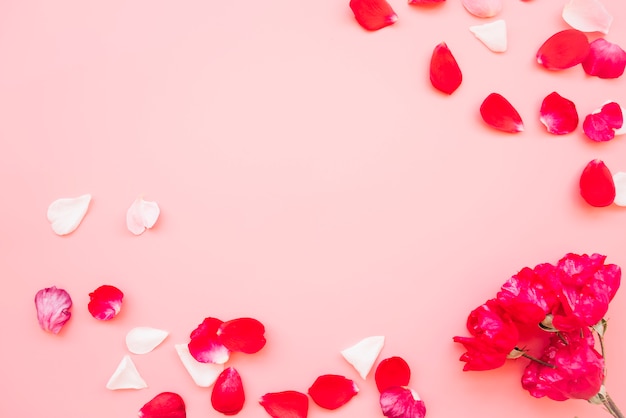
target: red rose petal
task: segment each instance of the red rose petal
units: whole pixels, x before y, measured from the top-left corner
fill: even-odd
[[[237,370],[232,367],[228,367],[219,375],[214,385],[211,396],[211,404],[215,410],[226,415],[234,415],[242,410],[245,400],[245,396],[241,378]]]
[[[268,393],[262,396],[259,402],[270,416],[274,418],[306,418],[308,413],[308,395],[295,391],[282,391],[284,392]]]
[[[358,388],[353,381],[343,376],[328,374],[318,377],[308,391],[308,393],[316,404],[325,409],[334,410],[344,405],[358,393]]]
[[[389,4],[384,0],[350,0],[350,6],[358,23],[364,28],[371,31],[379,30],[396,22],[398,18],[396,14]]]
[[[186,418],[186,411],[184,402],[181,396],[175,393],[169,392],[164,392],[157,395],[140,409],[138,414],[140,418]]]
[[[587,115],[583,123],[583,130],[587,137],[597,142],[603,142],[611,140],[615,137],[615,129],[621,128],[623,124],[623,117],[621,108],[616,102],[611,102],[606,104],[605,104],[599,112]]]
[[[118,288],[108,285],[104,285],[99,287],[93,292],[89,294],[90,300],[88,304],[88,309],[93,317],[99,320],[109,320],[115,317],[120,312],[122,304],[123,294]]]
[[[400,357],[395,356],[382,360],[379,364],[375,372],[375,379],[376,385],[380,393],[393,386],[408,386],[411,374],[409,366],[405,360]]]
[[[380,406],[385,417],[392,418],[423,418],[426,414],[426,410],[424,402],[420,400],[416,393],[409,388],[394,386],[382,392],[380,398]]]
[[[497,93],[491,93],[483,102],[480,108],[480,112],[483,119],[487,124],[494,128],[505,132],[514,133],[520,132],[524,130],[523,122],[518,112],[504,97]]]
[[[255,319],[251,318],[240,318],[225,322],[221,325],[217,333],[221,343],[231,351],[241,352],[249,354],[255,353],[262,349],[266,342],[264,335],[265,329],[262,323]]]
[[[587,74],[601,78],[607,79],[618,78],[623,74],[626,67],[626,52],[618,45],[607,41],[603,38],[599,38],[590,43],[590,50],[588,56],[582,63],[583,69]]]
[[[600,113],[605,120],[608,126],[613,129],[620,129],[623,125],[623,115],[621,107],[615,102],[611,102],[604,105],[601,109]]]
[[[462,73],[456,61],[446,43],[442,42],[435,47],[430,62],[430,81],[435,88],[447,94],[452,94],[460,85],[462,81]]]
[[[599,207],[604,207],[610,205],[614,201],[616,193],[615,187],[612,175],[610,171],[603,161],[597,159],[589,162],[585,168],[580,178],[580,193],[584,200],[592,206]]]
[[[587,58],[590,48],[589,42],[586,35],[581,31],[574,29],[566,29],[553,35],[541,45],[537,53],[537,62],[549,70],[558,70],[570,68],[582,62]]]
[[[560,135],[569,133],[575,130],[578,124],[579,120],[578,114],[574,103],[554,92],[544,98],[540,111],[540,120],[546,127],[549,132],[556,135]]]
[[[221,320],[207,316],[203,321],[190,335],[190,341],[188,344],[190,354],[198,361],[204,363],[211,363],[224,364],[229,358],[230,351],[222,344],[217,334],[220,327],[223,323]]]

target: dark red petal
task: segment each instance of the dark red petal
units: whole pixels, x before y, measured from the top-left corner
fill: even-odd
[[[606,120],[607,126],[613,129],[620,129],[623,125],[623,117],[622,110],[619,104],[611,102],[606,104],[602,107],[600,112],[601,116]]]
[[[123,294],[118,288],[108,285],[104,285],[99,287],[93,292],[89,294],[90,300],[88,304],[88,310],[94,318],[101,320],[109,320],[115,317],[120,312],[122,304]]]
[[[483,119],[487,124],[494,128],[505,132],[514,133],[520,132],[524,130],[523,122],[518,112],[504,97],[497,93],[491,93],[483,102],[480,108],[480,112]]]
[[[462,81],[462,73],[456,61],[446,43],[442,42],[435,47],[430,62],[430,79],[433,86],[437,89],[447,94],[452,94],[460,85]]]
[[[544,98],[540,111],[540,120],[546,127],[548,131],[553,134],[560,135],[569,133],[575,130],[578,124],[579,120],[578,114],[574,103],[554,92]]]
[[[409,366],[405,360],[400,357],[395,356],[382,360],[379,364],[375,372],[375,381],[378,389],[381,393],[390,387],[395,386],[408,386],[411,374]]]
[[[613,178],[610,171],[603,161],[597,159],[589,162],[585,168],[580,178],[580,194],[586,202],[592,206],[599,207],[604,207],[609,205],[613,202],[616,193]]]
[[[371,31],[379,30],[396,22],[398,18],[396,14],[386,0],[350,0],[350,6],[358,23],[364,28]]]
[[[218,335],[221,343],[231,351],[240,352],[250,354],[255,353],[262,349],[266,343],[264,335],[265,329],[262,323],[255,319],[251,318],[241,318],[225,322],[221,325],[218,331]]]
[[[259,402],[270,416],[274,418],[306,418],[308,413],[308,395],[295,391],[282,391],[284,392],[268,393],[262,396]]]
[[[395,386],[389,388],[381,393],[380,398],[380,404],[383,415],[389,418],[424,418],[426,414],[426,410],[424,402],[420,400],[416,393],[407,387],[401,387]]]
[[[219,375],[214,385],[211,396],[211,404],[215,410],[226,415],[234,415],[242,410],[245,400],[245,396],[241,378],[237,370],[232,367],[228,367]]]
[[[181,396],[175,393],[169,392],[164,392],[157,395],[140,409],[139,414],[139,418],[186,418],[186,411],[184,402]]]
[[[587,74],[601,78],[607,79],[618,78],[623,74],[626,67],[626,52],[618,45],[607,41],[603,38],[599,38],[590,43],[590,50],[588,56],[582,63],[583,69]]]
[[[198,361],[204,363],[213,363],[224,364],[229,358],[230,351],[222,344],[217,334],[219,328],[223,323],[221,320],[209,317],[204,319],[202,323],[190,334],[190,341],[188,347],[191,355]]]
[[[329,374],[318,377],[308,391],[309,394],[315,403],[321,407],[326,409],[333,410],[338,408],[344,405],[358,393],[358,388],[353,381],[343,376]]]
[[[587,58],[590,49],[589,42],[586,35],[581,31],[574,29],[566,29],[553,35],[542,44],[537,53],[537,62],[549,70],[559,70],[569,68],[581,63]]]

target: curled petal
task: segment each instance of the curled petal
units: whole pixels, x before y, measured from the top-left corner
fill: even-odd
[[[352,365],[363,379],[365,379],[369,373],[382,349],[384,345],[385,340],[384,336],[372,336],[364,339],[352,346],[341,351],[341,354],[347,362]]]
[[[87,212],[91,198],[91,194],[87,194],[74,198],[65,198],[57,199],[49,205],[47,213],[47,218],[51,225],[54,232],[59,235],[67,235],[77,229]]]
[[[164,341],[169,333],[164,330],[148,327],[136,327],[129,331],[126,336],[126,344],[129,351],[134,354],[145,354],[150,352]]]
[[[502,11],[503,0],[462,0],[462,3],[466,10],[473,15],[478,17],[485,18],[492,17],[496,15]]]
[[[126,219],[127,223],[127,227],[131,233],[138,235],[142,234],[145,230],[153,227],[157,220],[160,214],[160,209],[157,203],[152,201],[146,201],[140,197],[136,199],[128,210]]]
[[[434,48],[430,63],[430,81],[435,88],[447,94],[452,94],[460,85],[462,81],[462,74],[459,66],[445,42],[442,42]]]
[[[380,405],[384,416],[390,418],[424,418],[426,414],[426,410],[424,402],[419,397],[416,392],[409,388],[395,386],[387,389],[380,394]]]
[[[599,0],[570,0],[564,7],[562,13],[562,19],[573,28],[585,32],[599,32],[607,34],[611,25],[613,18]]]
[[[544,67],[550,70],[560,70],[569,68],[581,63],[587,58],[590,48],[589,42],[586,35],[581,31],[574,29],[566,29],[553,35],[542,44],[537,53],[537,62]]]
[[[189,350],[194,359],[203,363],[209,363],[224,364],[229,358],[230,354],[230,350],[222,344],[218,336],[218,330],[223,323],[220,319],[208,317],[191,333],[188,345]]]
[[[512,106],[510,102],[501,95],[497,93],[491,93],[483,102],[480,108],[480,112],[483,119],[489,126],[502,131],[512,133],[522,132],[524,128],[523,122],[517,110]]]
[[[142,407],[138,413],[139,418],[186,418],[186,409],[185,404],[181,396],[172,392],[162,392],[156,396]]]
[[[253,318],[240,318],[228,321],[221,324],[217,332],[219,340],[228,350],[238,352],[249,354],[255,353],[261,350],[266,345],[266,340],[264,336],[265,328],[261,322]]]
[[[614,201],[615,204],[622,207],[626,206],[626,172],[618,172],[613,175],[613,179],[616,191],[616,195]]]
[[[125,355],[106,385],[106,388],[111,390],[128,389],[140,389],[149,387],[139,373],[135,365],[130,356]]]
[[[224,370],[218,377],[213,388],[211,396],[211,404],[215,410],[226,415],[234,415],[241,411],[245,402],[245,395],[241,378],[236,369],[229,367]]]
[[[91,297],[87,308],[94,318],[101,320],[109,320],[115,317],[120,312],[122,304],[123,294],[118,288],[110,285],[103,285],[98,288],[88,295]]]
[[[321,407],[326,409],[333,410],[338,408],[344,405],[357,394],[359,389],[353,381],[343,376],[330,374],[326,374],[318,377],[308,391],[309,394],[315,403]]]
[[[592,206],[599,207],[609,206],[614,201],[616,194],[615,185],[610,171],[603,161],[597,159],[589,162],[583,171],[579,183],[581,195],[586,202]]]
[[[374,31],[381,29],[396,22],[398,18],[397,15],[386,0],[350,0],[349,4],[354,14],[355,18],[360,25],[367,30]]]
[[[38,321],[42,329],[51,333],[58,334],[66,322],[70,319],[71,315],[70,309],[72,305],[72,301],[68,292],[53,286],[39,290],[36,294],[35,299],[35,303]]]
[[[540,111],[540,120],[546,127],[549,132],[556,135],[560,135],[569,133],[575,130],[578,124],[579,120],[578,114],[574,103],[554,92],[544,98]]]
[[[382,360],[379,364],[375,372],[375,380],[377,388],[381,394],[383,392],[387,389],[394,386],[406,386],[409,384],[411,373],[408,363],[400,357],[396,356]]]
[[[296,391],[284,391],[282,392],[268,393],[262,396],[259,402],[270,416],[273,418],[307,418],[309,402],[307,395]]]
[[[506,23],[503,19],[498,20],[480,25],[470,26],[469,29],[474,35],[478,39],[489,49],[494,52],[505,52],[507,49],[507,34]]]
[[[626,67],[626,52],[618,45],[605,40],[604,38],[599,38],[590,43],[590,50],[588,56],[582,63],[583,69],[587,74],[601,78],[608,79],[618,78],[623,74]]]

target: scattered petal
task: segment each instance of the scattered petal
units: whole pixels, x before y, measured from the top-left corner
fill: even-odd
[[[408,0],[408,5],[426,6],[439,4],[444,2],[446,0]]]
[[[503,20],[498,20],[480,25],[470,26],[469,29],[475,36],[478,39],[489,49],[494,52],[505,52],[507,49],[507,35],[506,22]]]
[[[541,65],[550,70],[560,70],[569,68],[581,63],[587,58],[590,49],[589,42],[586,35],[582,32],[576,29],[566,29],[553,35],[541,45],[537,53],[537,62]]]
[[[38,321],[42,329],[51,333],[58,334],[67,321],[70,319],[71,315],[70,309],[72,305],[72,301],[68,292],[63,289],[59,289],[55,286],[42,289],[37,292],[34,300],[36,308]]]
[[[109,320],[115,317],[120,312],[122,304],[123,294],[118,288],[110,285],[104,285],[99,287],[93,292],[89,294],[90,300],[88,304],[88,309],[93,317],[99,320]]]
[[[126,389],[140,389],[149,387],[140,375],[134,363],[129,355],[125,355],[119,364],[116,370],[111,377],[106,385],[106,388],[111,390]]]
[[[345,404],[357,394],[359,390],[355,383],[351,380],[339,375],[327,374],[318,377],[308,391],[308,393],[316,404],[323,408],[331,410],[337,409]]]
[[[435,47],[433,51],[430,63],[430,81],[435,88],[447,94],[452,94],[460,85],[462,81],[462,73],[456,61],[446,43],[442,42]]]
[[[540,108],[540,120],[546,127],[549,133],[560,135],[566,134],[574,131],[578,125],[579,119],[575,104],[571,101],[561,96],[557,92],[553,92],[545,97]]]
[[[217,332],[220,342],[229,350],[235,352],[241,352],[249,354],[255,353],[261,350],[267,342],[264,336],[265,329],[262,323],[255,319],[251,318],[241,318],[223,322],[220,326]]]
[[[614,182],[610,171],[603,161],[597,159],[589,162],[585,168],[580,178],[580,194],[587,203],[595,207],[604,207],[610,205],[614,200],[616,196],[616,191]]]
[[[262,396],[259,402],[270,416],[274,418],[306,418],[308,413],[308,395],[295,391],[282,391],[284,392],[268,393]]]
[[[617,130],[623,127],[623,116],[622,109],[616,102],[611,102],[604,104],[600,110],[589,115],[588,114],[583,122],[583,130],[587,137],[597,142],[605,142],[614,138]]]
[[[599,0],[570,0],[564,7],[562,13],[562,17],[566,23],[575,29],[585,32],[599,32],[607,34],[611,25],[613,18]]]
[[[162,392],[156,396],[142,407],[138,413],[139,418],[186,418],[186,410],[184,402],[181,396],[172,392]]]
[[[167,331],[150,327],[136,327],[129,331],[126,336],[126,344],[129,351],[135,354],[145,354],[150,352],[155,349],[158,345],[162,343],[169,334]]]
[[[226,415],[234,415],[242,410],[245,400],[245,396],[241,378],[236,369],[229,367],[224,370],[218,377],[213,388],[211,396],[211,404],[215,410]]]
[[[202,363],[193,358],[189,351],[188,344],[175,344],[175,348],[182,363],[196,384],[201,387],[209,387],[214,384],[218,377],[224,369],[224,364],[206,363]]]
[[[367,30],[374,31],[381,29],[396,22],[398,18],[397,15],[386,0],[350,0],[350,6],[358,23]]]
[[[613,175],[613,180],[616,192],[614,200],[615,204],[622,207],[626,206],[626,172],[618,172]]]
[[[128,209],[126,219],[127,223],[127,227],[131,233],[138,235],[142,234],[145,230],[153,227],[157,220],[160,214],[160,209],[157,203],[152,201],[147,201],[140,197],[138,197]]]
[[[501,12],[503,5],[503,0],[462,0],[462,3],[468,12],[475,16],[483,18],[493,17],[494,16]]]
[[[51,225],[54,232],[59,235],[67,235],[77,229],[84,217],[88,209],[91,198],[91,194],[86,194],[75,198],[65,198],[57,199],[49,205],[47,213],[47,218]]]
[[[394,356],[381,361],[378,366],[375,373],[375,379],[376,385],[380,393],[393,386],[407,386],[409,383],[411,374],[409,366],[405,360],[398,356]]]
[[[394,386],[387,389],[380,394],[380,406],[385,417],[392,418],[421,418],[425,417],[426,411],[425,404],[419,397],[416,392],[409,388],[405,387]]]
[[[512,106],[510,102],[501,95],[497,93],[491,93],[483,102],[480,108],[480,112],[483,119],[489,126],[502,131],[512,133],[522,132],[524,128],[523,122],[517,110]]]
[[[359,374],[361,378],[365,380],[381,351],[384,345],[385,340],[385,336],[372,336],[364,339],[352,346],[341,351],[341,353],[345,360],[353,366]]]
[[[222,344],[217,334],[219,329],[223,322],[219,319],[208,317],[192,332],[190,336],[191,340],[188,344],[189,351],[196,360],[203,363],[210,363],[223,364],[228,361],[231,351]]]
[[[605,79],[612,79],[622,76],[626,67],[626,52],[618,45],[605,40],[604,38],[599,38],[590,43],[590,50],[588,56],[582,63],[584,71],[589,75]]]

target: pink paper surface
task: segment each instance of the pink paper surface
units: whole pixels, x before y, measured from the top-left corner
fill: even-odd
[[[245,2],[213,1],[4,1],[0,5],[0,173],[3,202],[0,206],[0,273],[4,286],[0,417],[131,417],[158,392],[175,391],[185,399],[189,418],[221,415],[210,408],[210,389],[197,387],[182,366],[172,345],[187,342],[190,333],[207,315],[226,320],[249,315],[266,324],[268,345],[256,355],[235,354],[229,363],[241,373],[248,399],[239,417],[267,416],[257,401],[266,392],[307,389],[320,373],[342,374],[355,380],[361,392],[345,406],[331,413],[311,404],[309,417],[382,417],[372,374],[364,382],[338,352],[367,336],[384,335],[387,341],[379,359],[402,355],[414,371],[410,385],[426,401],[429,417],[609,417],[602,408],[579,401],[558,402],[533,398],[520,387],[522,360],[490,372],[462,373],[461,347],[452,342],[453,335],[466,335],[466,314],[496,293],[500,285],[524,266],[556,261],[567,252],[607,254],[609,262],[626,266],[626,209],[617,207],[591,208],[578,196],[578,178],[588,161],[600,157],[613,172],[626,171],[626,138],[598,145],[585,138],[581,130],[559,137],[548,134],[537,118],[540,102],[554,90],[576,103],[581,119],[609,99],[626,104],[626,80],[602,80],[586,76],[580,66],[560,72],[545,71],[534,62],[537,49],[551,34],[568,27],[560,17],[564,1],[506,1],[500,16],[508,25],[509,51],[493,54],[470,33],[467,27],[487,22],[468,14],[457,0],[426,9],[392,1],[400,20],[393,26],[371,34],[357,25],[346,0]],[[136,325],[167,329],[171,336],[151,354],[131,356],[150,388],[112,392],[104,386],[125,353],[124,335]],[[626,296],[619,291],[609,310],[607,388],[616,402],[626,409]],[[38,289],[55,285],[69,291],[74,301],[71,319],[59,335],[46,334],[38,326],[33,299]],[[427,65],[434,45],[446,41],[463,71],[464,84],[450,97],[431,88]],[[55,198],[93,194],[88,214],[73,235],[55,236],[46,218],[47,207]],[[527,129],[513,136],[492,130],[480,120],[479,105],[490,92],[500,92],[518,109]],[[126,294],[120,316],[108,322],[97,321],[87,312],[88,294],[103,283],[117,286]],[[154,228],[137,237],[126,230],[125,212],[139,195],[159,203],[162,214]],[[626,9],[619,0],[602,0],[615,19],[607,40],[626,46]]]

